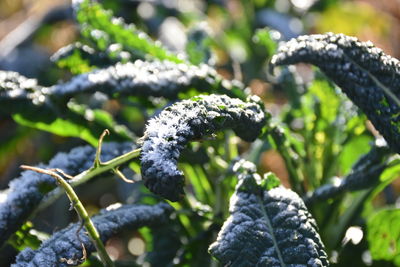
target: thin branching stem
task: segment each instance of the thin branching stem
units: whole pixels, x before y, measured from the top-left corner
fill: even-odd
[[[106,172],[111,171],[117,167],[126,163],[133,159],[139,157],[141,149],[138,148],[124,154],[101,164],[100,166],[94,166],[73,177],[70,181],[70,186],[74,187],[79,185],[91,179],[96,176]],[[46,198],[37,208],[32,214],[34,217],[36,213],[46,208],[57,199],[62,195],[62,190],[57,188],[48,194]]]
[[[109,256],[100,238],[99,234],[82,203],[70,184],[67,182],[58,174],[53,170],[47,170],[35,167],[23,165],[20,167],[25,170],[29,170],[34,171],[40,173],[49,175],[56,179],[59,185],[64,189],[74,208],[87,231],[89,236],[95,247],[104,265],[108,267],[113,267],[114,263]]]

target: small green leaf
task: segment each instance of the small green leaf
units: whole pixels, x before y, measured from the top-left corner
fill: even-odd
[[[30,221],[26,221],[21,227],[8,241],[8,243],[12,245],[13,247],[19,251],[21,251],[25,249],[26,248],[37,249],[41,245],[42,241],[48,238],[48,235],[44,233],[39,232],[33,229],[33,225]]]
[[[267,54],[271,56],[272,55],[276,52],[278,46],[277,43],[272,36],[276,31],[272,31],[267,28],[263,28],[265,29],[258,29],[253,37],[253,40],[255,43],[263,45],[267,50]]]
[[[261,187],[268,191],[281,185],[280,179],[273,173],[271,172],[269,172],[264,174],[263,179],[261,183]]]
[[[83,110],[83,107],[77,108],[77,106],[72,105],[72,107],[63,112],[62,116],[48,110],[42,110],[46,112],[35,112],[35,110],[26,109],[25,111],[15,112],[12,116],[15,121],[20,124],[26,126],[53,133],[57,135],[69,137],[77,137],[82,139],[94,146],[97,146],[98,138],[107,127],[112,133],[109,139],[119,141],[129,140],[129,134],[126,129],[126,128],[115,125],[110,118],[110,115],[104,111],[95,111]],[[88,112],[92,115],[83,114]]]

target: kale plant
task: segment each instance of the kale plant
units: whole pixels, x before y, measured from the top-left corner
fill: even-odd
[[[198,17],[190,19],[177,7],[177,21],[186,27],[184,48],[173,50],[166,40],[164,45],[150,32],[155,21],[126,17],[127,22],[93,0],[72,0],[73,17],[80,34],[74,42],[59,49],[51,58],[57,83],[27,77],[15,71],[0,71],[0,114],[13,119],[19,129],[47,140],[41,144],[51,151],[45,161],[35,166],[22,165],[24,172],[8,171],[16,176],[0,194],[0,261],[16,266],[271,266],[383,266],[400,265],[399,232],[400,214],[391,198],[392,182],[400,175],[400,91],[400,62],[370,43],[342,34],[303,35],[284,43],[277,31],[266,28],[256,29],[249,5],[245,8],[248,18],[225,25],[227,33],[238,32],[236,37],[248,48],[246,61],[230,47],[230,38],[202,24],[191,27],[189,21],[200,22]],[[273,94],[279,91],[285,94],[286,105],[272,104],[268,95],[254,90],[254,78],[267,83]],[[305,67],[314,78],[306,83],[292,64],[311,63],[320,69]],[[159,2],[160,19],[166,21],[171,8]],[[103,1],[118,14],[128,14],[114,8],[127,3]],[[227,49],[224,64],[218,63],[218,53]],[[64,215],[48,222],[55,210]],[[70,203],[55,201],[65,194]],[[142,9],[157,5],[140,3]]]

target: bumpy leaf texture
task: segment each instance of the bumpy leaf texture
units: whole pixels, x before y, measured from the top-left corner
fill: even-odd
[[[117,64],[104,69],[95,70],[88,73],[82,74],[74,77],[68,82],[48,87],[39,86],[36,80],[26,78],[14,72],[0,72],[0,103],[5,111],[15,110],[15,104],[32,105],[40,106],[46,104],[49,108],[53,105],[55,105],[54,100],[60,100],[67,99],[79,93],[94,93],[98,91],[111,96],[117,93],[124,95],[135,95],[164,97],[173,99],[177,98],[178,93],[186,91],[192,88],[205,91],[220,90],[227,92],[235,86],[225,82],[224,83],[215,70],[205,65],[199,67],[163,61],[144,62],[138,59],[135,63]]]
[[[343,90],[356,105],[363,110],[376,128],[385,138],[388,143],[396,152],[400,153],[400,64],[398,60],[383,53],[381,49],[377,48],[370,42],[360,42],[357,38],[339,34],[328,33],[321,35],[317,35],[301,36],[288,42],[280,47],[276,55],[274,55],[271,61],[272,67],[279,65],[294,64],[302,62],[316,65]]]
[[[229,128],[233,129],[237,135],[246,141],[253,141],[258,137],[265,122],[265,114],[257,96],[249,98],[249,102],[244,102],[238,99],[231,98],[225,95],[210,95],[208,96],[198,96],[191,99],[179,102],[163,110],[159,116],[149,121],[147,125],[143,140],[141,155],[141,170],[145,185],[153,192],[162,196],[172,201],[177,201],[182,197],[183,193],[184,177],[182,171],[178,170],[177,163],[181,152],[189,141],[199,139],[216,131]]]
[[[215,70],[205,65],[198,67],[193,65],[179,64],[167,61],[158,61],[146,62],[138,60],[133,63],[118,63],[114,66],[112,66],[76,76],[69,82],[64,84],[54,86],[50,88],[50,95],[57,96],[73,95],[79,93],[92,93],[99,91],[109,95],[117,93],[125,95],[135,95],[164,97],[172,99],[176,99],[178,94],[192,88],[207,91],[218,88],[220,90],[229,90],[230,85],[225,86],[221,82],[222,80]]]
[[[272,267],[293,266],[329,266],[328,260],[318,233],[316,223],[300,198],[295,192],[278,186],[267,191],[259,175],[252,173],[251,168],[245,168],[245,172],[238,176],[239,182],[230,201],[230,216],[224,224],[215,243],[210,246],[209,251],[215,257],[225,266],[268,266]]]
[[[77,236],[77,232],[80,227],[80,223],[75,223],[60,231],[53,234],[51,238],[47,240],[41,245],[39,249],[35,250],[28,248],[24,250],[17,256],[16,263],[11,266],[15,267],[36,266],[38,267],[49,266],[75,266],[82,263],[81,259],[83,255],[81,243]],[[99,233],[101,240],[104,242],[109,239],[112,235],[128,228],[133,229],[145,226],[158,226],[167,222],[172,211],[172,207],[165,203],[161,203],[152,206],[144,205],[126,205],[114,210],[103,210],[100,215],[93,217],[92,220]],[[96,249],[83,228],[79,230],[79,236],[86,249],[88,255]]]
[[[308,196],[304,198],[305,203],[308,205],[315,202],[325,200],[336,196],[347,191],[356,191],[370,188],[378,184],[380,176],[387,166],[386,160],[391,153],[392,152],[386,144],[386,142],[377,141],[370,151],[361,157],[354,165],[350,173],[345,177],[341,179],[337,178],[334,179],[334,183],[330,184],[326,184],[318,188]]]
[[[46,194],[52,190],[57,186],[54,178],[47,175],[31,171],[23,171],[21,176],[11,181],[8,189],[1,193],[6,194],[6,198],[0,204],[0,246],[15,232],[16,232],[39,204]],[[57,168],[62,170],[69,175],[76,175],[83,171],[88,169],[93,165],[95,153],[95,148],[88,146],[74,148],[69,153],[58,153],[47,165],[43,164],[38,166],[42,168]],[[134,149],[132,143],[107,143],[103,145],[101,159],[106,161]]]
[[[0,104],[2,109],[6,110],[13,107],[12,106],[30,103],[37,105],[41,105],[45,103],[46,99],[45,95],[47,90],[44,88],[38,85],[36,80],[27,78],[15,72],[9,71],[0,71]]]

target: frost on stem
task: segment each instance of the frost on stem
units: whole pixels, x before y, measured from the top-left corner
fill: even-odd
[[[56,187],[55,179],[47,175],[31,171],[23,171],[21,176],[11,181],[7,190],[2,193],[7,195],[5,200],[0,203],[0,246],[15,232],[17,231],[45,196],[45,195]],[[58,153],[47,165],[43,164],[38,165],[41,168],[57,168],[63,170],[66,174],[75,175],[90,168],[93,164],[95,153],[95,148],[88,146],[74,148],[69,153]],[[133,149],[132,143],[107,143],[103,145],[101,157],[103,161],[107,161]]]
[[[324,247],[317,231],[317,225],[300,197],[294,192],[281,186],[268,186],[271,175],[263,180],[255,171],[255,165],[249,162],[242,161],[237,164],[236,170],[239,182],[236,187],[234,195],[231,197],[229,211],[231,215],[225,222],[216,240],[209,248],[210,253],[215,257],[225,266],[307,266],[312,267],[329,265]]]
[[[145,185],[153,192],[162,196],[172,201],[178,201],[183,194],[184,177],[182,172],[177,167],[177,163],[181,152],[189,141],[199,139],[216,131],[228,128],[233,129],[237,135],[246,141],[253,141],[258,137],[265,122],[265,114],[258,97],[249,97],[249,103],[223,95],[210,95],[208,96],[198,96],[191,99],[179,102],[163,110],[159,116],[149,121],[144,135],[141,156],[141,170]]]
[[[318,188],[313,192],[305,197],[304,200],[307,205],[318,201],[322,201],[336,196],[347,191],[356,191],[370,188],[379,183],[380,176],[387,166],[386,160],[392,151],[388,147],[385,142],[380,142],[378,139],[370,151],[361,157],[354,165],[350,173],[342,179],[335,177],[334,179],[334,183],[330,184],[326,184]]]
[[[357,38],[339,34],[328,33],[321,35],[317,35],[301,36],[288,42],[279,48],[277,54],[273,56],[271,63],[272,67],[279,65],[294,64],[302,62],[316,65],[343,90],[356,105],[363,110],[374,125],[385,138],[389,144],[396,152],[400,153],[400,64],[398,60],[387,55],[380,49],[375,47],[371,42],[360,42]]]
[[[75,223],[60,231],[53,234],[51,238],[43,242],[39,249],[35,250],[28,248],[24,250],[17,256],[16,263],[11,266],[15,267],[36,266],[40,267],[45,266],[64,266],[79,265],[83,256],[81,240],[88,254],[96,250],[94,246],[83,228],[79,230],[80,241],[77,236],[77,231],[80,227],[80,223]],[[158,226],[167,222],[172,211],[172,207],[165,203],[161,203],[152,206],[146,205],[126,205],[114,210],[103,210],[100,215],[91,218],[103,242],[107,241],[111,236],[125,229],[135,229],[144,226]],[[68,259],[72,264],[67,264]]]

